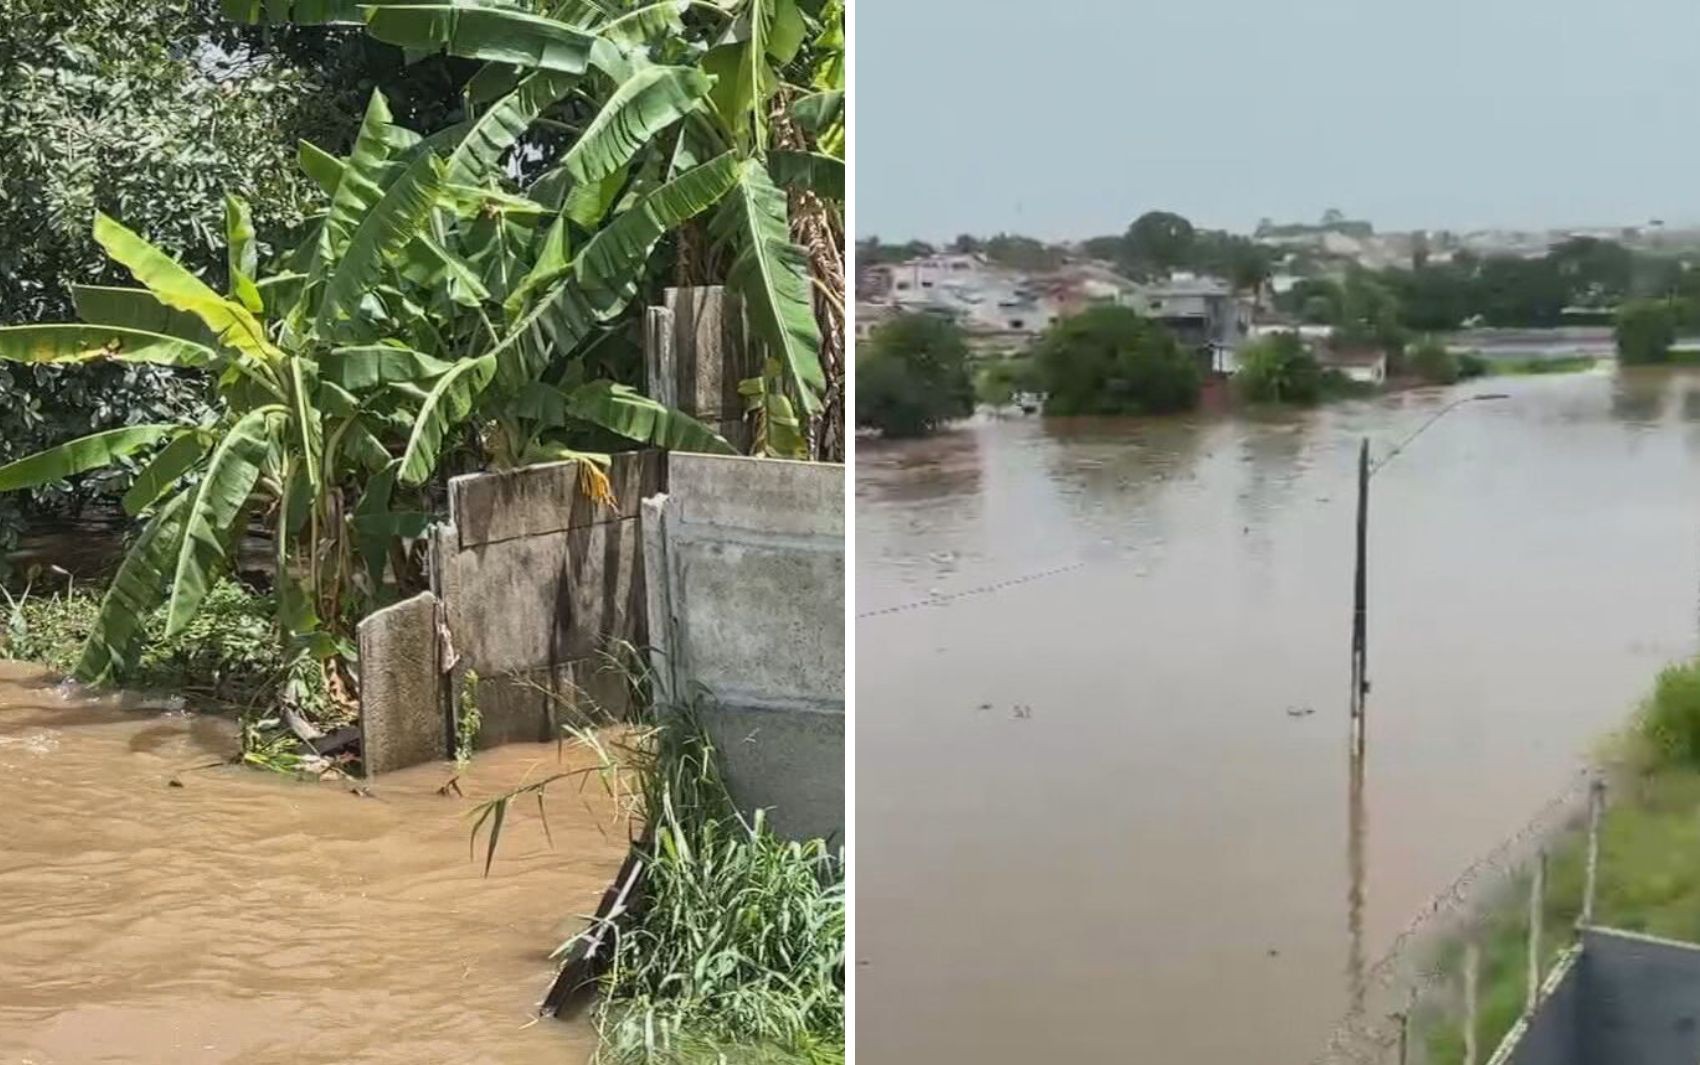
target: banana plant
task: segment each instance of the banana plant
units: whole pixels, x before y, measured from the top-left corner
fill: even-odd
[[[739,294],[755,337],[779,372],[759,375],[763,399],[752,414],[816,423],[827,405],[842,406],[844,53],[842,0],[665,0],[624,4],[563,0],[356,4],[332,0],[224,0],[227,14],[247,22],[361,21],[369,35],[415,53],[441,51],[486,63],[465,89],[477,134],[451,170],[455,185],[498,190],[508,176],[502,164],[530,150],[550,150],[544,171],[523,190],[524,198],[547,209],[541,241],[499,226],[485,226],[468,257],[477,262],[531,258],[529,269],[483,280],[500,289],[509,324],[533,310],[546,284],[566,275],[567,252],[677,177],[730,156],[731,184],[715,199],[707,230],[716,263],[703,280],[722,280]],[[559,350],[589,339],[573,295],[556,294],[553,308],[537,321]],[[800,451],[805,435],[764,431],[758,420],[757,438]]]
[[[374,95],[346,159],[302,145],[302,165],[325,189],[329,202],[308,235],[267,277],[255,277],[259,255],[246,206],[232,197],[227,207],[228,287],[220,293],[120,223],[98,215],[94,239],[141,287],[77,289],[78,324],[0,327],[0,358],[28,362],[140,361],[205,371],[214,381],[216,415],[203,424],[139,425],[73,440],[0,468],[0,492],[63,479],[129,456],[150,455],[123,504],[147,521],[117,571],[73,675],[86,683],[120,679],[135,660],[142,619],[163,606],[170,636],[186,627],[253,521],[263,521],[275,540],[274,576],[280,637],[323,662],[349,655],[353,623],[385,591],[386,573],[399,573],[398,545],[422,534],[428,519],[420,494],[458,430],[504,439],[506,461],[592,457],[572,446],[586,439],[624,439],[670,447],[731,451],[708,428],[565,356],[608,328],[635,294],[660,236],[721,200],[737,181],[739,163],[729,152],[650,185],[616,205],[572,255],[562,229],[537,232],[548,212],[531,200],[463,183],[489,173],[514,131],[500,116],[426,138],[395,125],[382,95]]]

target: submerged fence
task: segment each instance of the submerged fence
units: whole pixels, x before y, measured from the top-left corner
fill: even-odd
[[[1606,792],[1600,776],[1583,772],[1494,850],[1475,861],[1449,886],[1432,898],[1396,937],[1388,951],[1353,982],[1351,1007],[1312,1065],[1500,1065],[1489,1058],[1508,1031],[1537,1008],[1557,961],[1577,943],[1580,928],[1592,922],[1600,877],[1599,842]]]

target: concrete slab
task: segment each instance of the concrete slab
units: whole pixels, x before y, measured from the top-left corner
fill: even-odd
[[[361,703],[360,724],[364,773],[369,776],[449,757],[449,732],[443,695],[437,636],[438,599],[428,591],[375,612],[360,622],[357,632],[361,671]]]

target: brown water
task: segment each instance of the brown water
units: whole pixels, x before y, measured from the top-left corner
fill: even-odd
[[[599,785],[559,784],[549,790],[551,850],[532,804],[512,812],[490,878],[469,858],[466,813],[478,800],[559,769],[554,746],[513,745],[481,754],[460,781],[465,799],[436,794],[452,767],[426,766],[382,777],[361,797],[343,785],[301,783],[237,768],[194,769],[232,754],[238,743],[228,721],[66,697],[32,667],[0,662],[0,1061],[10,1065],[165,1062],[569,1063],[588,1059],[595,1041],[585,1022],[533,1021],[533,1008],[552,979],[548,951],[580,928],[623,857],[625,829]],[[592,765],[587,751],[567,751],[568,767]]]
[[[1375,477],[1371,507],[1368,748],[1361,855],[1349,844],[1347,710],[1354,475],[1360,437],[1380,456],[1442,405],[1474,389],[1426,390],[1304,412],[1248,418],[1057,423],[1028,418],[981,422],[921,443],[858,448],[857,612],[927,603],[858,620],[858,1055],[879,1064],[1128,1061],[1291,1065],[1315,1056],[1349,1003],[1352,971],[1379,957],[1422,904],[1568,783],[1598,735],[1620,724],[1660,664],[1694,651],[1700,594],[1700,373],[1593,373],[1490,381],[1511,399],[1460,406]]]

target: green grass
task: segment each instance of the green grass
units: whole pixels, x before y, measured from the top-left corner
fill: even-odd
[[[200,701],[246,708],[272,701],[286,677],[284,657],[275,633],[271,600],[226,577],[215,584],[185,631],[166,639],[163,607],[146,621],[143,650],[134,669],[117,680],[118,684],[142,690],[178,692]],[[63,675],[71,672],[98,614],[102,589],[89,586],[72,586],[60,591],[6,593],[2,604],[6,612],[0,630],[0,657],[35,662]]]
[[[1541,375],[1583,372],[1591,370],[1599,360],[1592,356],[1571,356],[1559,358],[1532,358],[1509,360],[1490,360],[1490,373],[1501,375]]]
[[[842,855],[820,840],[790,841],[774,835],[760,812],[747,821],[733,808],[712,742],[690,712],[672,712],[649,734],[634,756],[645,819],[652,829],[640,916],[622,929],[595,1011],[605,1061],[657,1063],[770,1061],[812,1063],[844,1061],[845,885]]]
[[[537,780],[474,808],[473,841],[487,824],[485,867],[488,872],[506,815],[516,799],[536,795],[555,782],[596,774],[632,817],[647,826],[640,904],[618,919],[610,968],[601,981],[592,1015],[601,1039],[597,1061],[622,1065],[842,1065],[845,1059],[844,1013],[846,905],[844,855],[823,840],[791,841],[775,835],[760,811],[746,820],[733,805],[715,748],[691,709],[669,709],[609,740],[581,726],[563,729],[599,755],[600,765]],[[563,956],[594,927],[560,945],[556,956]],[[638,706],[648,705],[648,684],[638,681]]]

